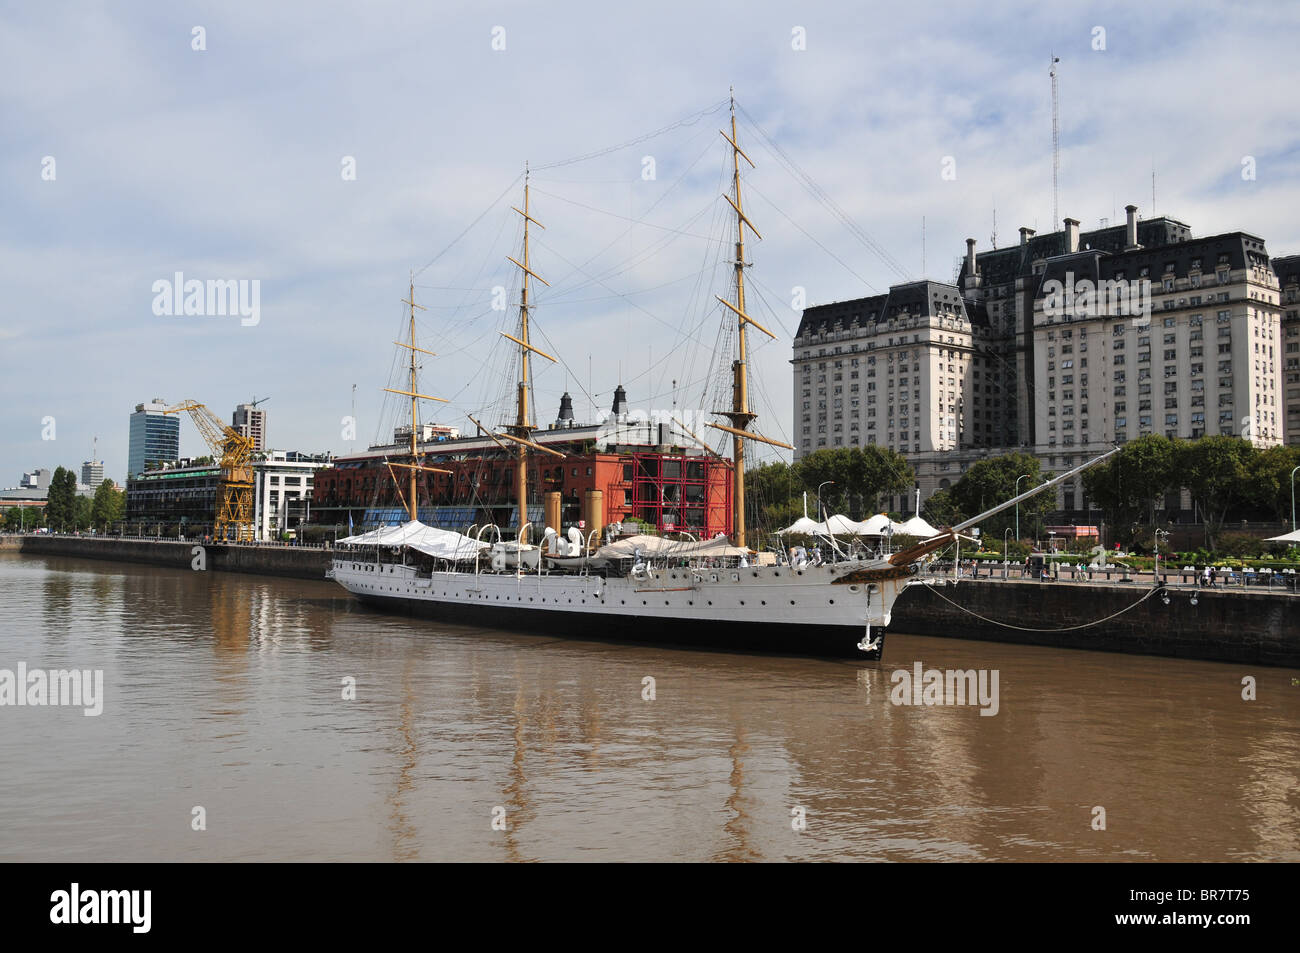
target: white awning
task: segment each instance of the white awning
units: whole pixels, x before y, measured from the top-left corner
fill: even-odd
[[[631,557],[639,553],[644,556],[652,556],[659,555],[676,545],[673,541],[659,537],[641,534],[628,537],[602,546],[593,554],[595,559],[614,559]]]
[[[391,549],[405,546],[438,558],[453,559],[468,559],[489,545],[457,532],[428,526],[418,521],[409,521],[399,526],[388,526],[339,540],[339,544],[358,546],[380,546]]]
[[[814,532],[821,535],[860,535],[860,524],[841,514],[835,514],[822,523],[817,524]]]
[[[1287,542],[1300,544],[1300,531],[1295,531],[1280,536],[1269,538],[1263,541],[1270,542]]]
[[[916,516],[903,523],[895,529],[895,533],[908,535],[923,539],[927,539],[940,535],[941,531],[931,525],[921,517]]]

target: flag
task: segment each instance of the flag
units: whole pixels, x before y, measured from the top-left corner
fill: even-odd
[[[349,510],[349,535],[354,535],[353,525],[353,521],[351,512]]]

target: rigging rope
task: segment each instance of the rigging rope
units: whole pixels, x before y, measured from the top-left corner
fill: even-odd
[[[1049,633],[1054,632],[1066,632],[1089,628],[1111,620],[1135,608],[1165,587],[1161,585],[1154,586],[1137,601],[1121,610],[1103,618],[1083,624],[1058,628],[1039,628],[1019,626],[994,620],[981,615],[939,593],[934,585],[923,586],[944,601],[982,621],[1017,631]]]

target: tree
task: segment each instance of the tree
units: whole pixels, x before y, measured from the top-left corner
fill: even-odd
[[[48,525],[56,529],[63,525],[70,525],[74,515],[73,509],[76,486],[76,477],[74,473],[60,466],[55,470],[48,488],[46,511]]]
[[[123,516],[125,505],[124,493],[117,489],[113,481],[105,479],[96,490],[91,505],[91,522],[96,527],[102,529],[121,520]]]
[[[1143,519],[1154,528],[1158,510],[1163,508],[1163,498],[1181,487],[1181,477],[1178,468],[1179,443],[1162,435],[1145,435],[1124,445],[1120,452],[1102,464],[1093,467],[1082,474],[1082,483],[1089,499],[1102,510],[1113,526],[1125,527]]]
[[[1012,452],[996,457],[983,459],[973,464],[951,488],[951,500],[956,509],[968,519],[1016,496],[1017,478],[1027,474],[1029,479],[1021,482],[1020,491],[1024,492],[1050,478],[1050,474],[1042,474],[1038,459],[1028,453]],[[1044,493],[1021,502],[1019,506],[1021,535],[1036,522],[1041,522],[1056,505],[1055,494]],[[982,522],[981,529],[987,535],[999,535],[1015,524],[1015,510],[1010,508]]]
[[[819,450],[807,456],[796,465],[800,482],[811,493],[824,481],[834,481],[836,495],[844,499],[844,509],[863,518],[877,512],[881,497],[910,491],[916,482],[913,468],[900,453],[876,445]]]
[[[74,493],[72,500],[70,525],[77,530],[90,528],[91,524],[92,501],[89,497]]]
[[[1180,443],[1175,464],[1183,482],[1201,511],[1207,547],[1212,550],[1229,508],[1245,496],[1247,475],[1256,451],[1248,441],[1237,437],[1221,436],[1206,436],[1194,441]]]
[[[951,489],[938,489],[923,504],[921,514],[925,520],[935,527],[951,526],[959,523],[964,516],[957,508],[954,502]]]
[[[745,478],[747,522],[750,526],[771,532],[781,529],[802,515],[800,495],[802,489],[793,466],[780,462],[771,462],[748,471]]]
[[[1246,497],[1250,502],[1271,514],[1279,521],[1290,525],[1292,517],[1292,491],[1291,474],[1294,468],[1300,465],[1300,448],[1292,446],[1277,446],[1256,452],[1248,467]]]

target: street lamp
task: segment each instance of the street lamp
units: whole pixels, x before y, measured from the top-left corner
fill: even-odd
[[[817,509],[820,521],[825,521],[825,515],[822,509],[821,498],[821,490],[823,486],[830,485],[835,485],[835,481],[831,481],[827,480],[819,484],[817,492]]]
[[[1017,501],[1015,508],[1015,530],[1018,541],[1021,537],[1019,531],[1019,504]],[[1014,496],[1019,496],[1019,484],[1022,479],[1030,478],[1030,475],[1026,474],[1017,478],[1015,485],[1015,491]]]
[[[1293,534],[1297,528],[1295,494],[1295,480],[1296,472],[1300,470],[1300,466],[1298,466],[1291,471],[1291,491],[1292,525]]]
[[[1010,527],[1004,528],[1004,579],[1008,578],[1009,570],[1009,556],[1008,535],[1011,531]]]
[[[1161,542],[1167,542],[1170,534],[1166,531],[1158,529],[1154,530],[1154,543],[1155,551],[1153,575],[1153,584],[1160,585],[1160,580],[1159,572],[1160,546]]]

